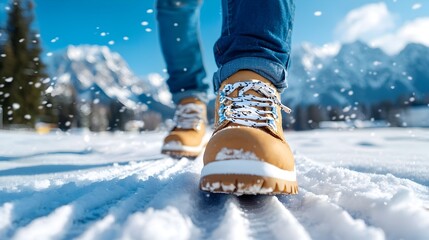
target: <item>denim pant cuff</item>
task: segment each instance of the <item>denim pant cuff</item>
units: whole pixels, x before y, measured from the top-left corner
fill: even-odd
[[[287,83],[286,79],[287,75],[287,71],[285,67],[276,62],[271,61],[267,59],[256,57],[244,57],[242,58],[235,59],[219,67],[218,71],[214,73],[213,80],[214,87],[214,91],[217,93],[219,89],[222,82],[232,75],[240,70],[249,70],[253,71],[267,79],[272,82],[279,92],[281,92],[287,88]]]
[[[207,104],[208,102],[208,94],[199,90],[186,90],[186,91],[175,93],[173,94],[172,98],[173,102],[177,105],[181,100],[186,98],[193,97],[198,99],[203,102]]]

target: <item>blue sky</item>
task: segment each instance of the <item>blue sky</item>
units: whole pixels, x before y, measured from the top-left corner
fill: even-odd
[[[89,44],[107,45],[114,51],[119,52],[137,75],[142,76],[152,72],[162,72],[164,65],[158,42],[158,35],[156,27],[155,12],[149,11],[154,8],[155,0],[35,0],[36,6],[36,19],[35,26],[41,34],[44,54],[64,48],[68,45]],[[293,45],[297,46],[306,41],[318,46],[329,43],[334,45],[343,42],[348,42],[360,39],[376,46],[382,46],[387,51],[394,53],[398,51],[404,43],[411,41],[423,42],[429,45],[427,33],[420,34],[427,25],[429,30],[429,5],[428,1],[398,0],[375,1],[365,0],[297,0],[293,40]],[[209,77],[216,68],[212,54],[212,46],[219,34],[221,25],[220,6],[220,0],[204,0],[201,16],[201,33],[205,62]],[[0,22],[3,26],[5,20],[5,10],[8,0],[0,0]],[[142,22],[147,22],[147,26],[143,26]]]

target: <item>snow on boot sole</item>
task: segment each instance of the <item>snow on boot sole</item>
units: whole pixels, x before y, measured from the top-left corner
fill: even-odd
[[[200,188],[205,191],[219,193],[248,194],[252,195],[257,194],[298,194],[298,188],[295,171],[287,171],[265,162],[250,160],[226,160],[224,161],[217,161],[207,164],[202,170],[200,184]]]

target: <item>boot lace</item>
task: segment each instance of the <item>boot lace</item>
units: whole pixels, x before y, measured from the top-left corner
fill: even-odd
[[[201,123],[205,122],[204,121],[203,113],[204,113],[203,107],[197,104],[189,103],[188,104],[184,104],[178,105],[175,113],[174,120],[175,124],[176,122],[176,128],[183,129],[190,129],[199,130],[201,126]]]
[[[258,80],[251,80],[249,81],[239,82],[232,84],[228,84],[221,90],[219,99],[220,105],[218,113],[219,117],[219,125],[225,121],[228,121],[242,125],[252,127],[270,127],[275,131],[278,129],[274,121],[279,118],[277,111],[277,106],[287,113],[291,113],[291,109],[284,105],[278,100],[275,89],[264,83]],[[257,96],[245,93],[250,90],[254,90],[262,96]],[[229,95],[239,88],[237,97],[230,97]]]

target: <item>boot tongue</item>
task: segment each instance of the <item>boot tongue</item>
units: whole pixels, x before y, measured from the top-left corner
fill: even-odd
[[[250,81],[255,80],[260,81],[271,87],[275,89],[275,87],[270,81],[255,73],[251,71],[239,71],[238,73],[225,80],[222,84],[220,88],[221,89],[222,89],[228,84],[233,84],[239,82]],[[243,94],[246,95],[252,95],[260,97],[265,97],[260,93],[252,89],[250,89]],[[241,89],[240,88],[228,95],[231,97],[238,97],[238,93]]]
[[[173,129],[192,130],[198,130],[202,123],[207,123],[206,112],[206,105],[202,101],[198,99],[193,97],[188,97],[190,98],[185,98],[180,101],[178,105],[182,105],[182,107],[185,105],[196,105],[201,107],[202,112],[198,111],[192,111],[192,109],[187,109],[189,110],[183,114],[199,114],[198,119],[196,115],[195,118],[196,116],[195,122],[195,126],[191,128],[192,127],[185,126],[181,126],[181,124],[177,124],[175,128]],[[188,120],[191,121],[191,119]]]

